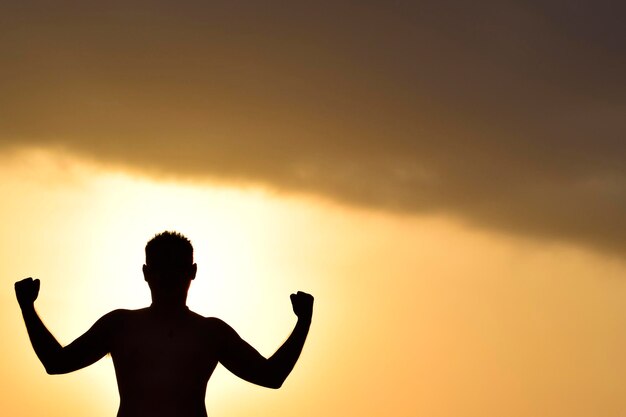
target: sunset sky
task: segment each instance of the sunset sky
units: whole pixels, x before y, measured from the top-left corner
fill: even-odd
[[[141,274],[145,243],[158,231],[177,230],[192,239],[199,271],[190,291],[189,307],[201,314],[223,318],[264,355],[271,355],[295,325],[288,294],[302,289],[317,297],[310,336],[294,372],[279,391],[252,386],[219,367],[207,388],[209,416],[590,417],[626,416],[626,32],[623,23],[626,7],[618,1],[350,2],[128,1],[90,2],[42,2],[25,0],[1,5],[0,16],[0,248],[1,416],[114,417],[119,401],[110,357],[71,375],[48,377],[31,349],[13,292],[13,282],[30,275],[43,281],[36,308],[59,341],[67,345],[110,309],[148,306],[150,294]]]

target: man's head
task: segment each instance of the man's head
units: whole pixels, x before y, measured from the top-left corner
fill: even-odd
[[[171,291],[178,292],[179,289],[184,289],[185,295],[189,285],[190,281],[194,279],[196,274],[197,266],[193,261],[193,248],[190,241],[182,235],[176,232],[165,231],[153,237],[147,244],[145,248],[146,258],[146,263],[143,267],[144,276],[154,294],[154,290],[161,291]]]

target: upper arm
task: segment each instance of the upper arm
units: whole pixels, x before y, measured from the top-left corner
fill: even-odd
[[[267,359],[260,354],[257,350],[240,337],[232,327],[220,320],[214,319],[217,332],[218,347],[217,352],[219,361],[224,367],[237,376],[249,382],[259,385],[271,388],[277,388],[280,384],[276,383]]]
[[[119,313],[117,311],[113,311],[100,318],[90,329],[67,346],[63,347],[57,356],[49,373],[56,374],[68,373],[85,367],[94,363],[110,352],[111,339]]]

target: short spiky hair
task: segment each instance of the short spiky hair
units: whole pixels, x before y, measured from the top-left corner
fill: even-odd
[[[145,248],[146,260],[146,265],[157,264],[184,265],[189,265],[193,264],[193,247],[189,239],[177,232],[169,231],[165,231],[154,236],[147,244]]]

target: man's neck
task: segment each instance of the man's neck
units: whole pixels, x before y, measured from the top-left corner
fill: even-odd
[[[184,299],[182,302],[178,300],[153,300],[153,301],[149,308],[152,311],[158,314],[170,315],[184,313],[190,311],[186,304]]]

